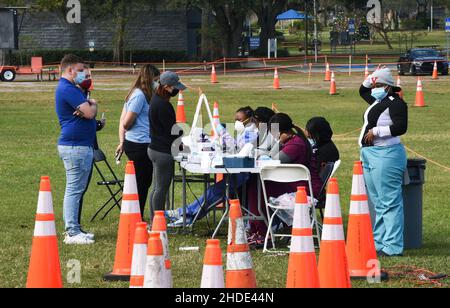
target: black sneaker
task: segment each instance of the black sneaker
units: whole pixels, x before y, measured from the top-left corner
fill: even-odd
[[[382,250],[381,251],[377,251],[377,257],[387,257],[385,258],[394,257],[403,257],[403,254],[398,254],[390,255],[386,253]]]

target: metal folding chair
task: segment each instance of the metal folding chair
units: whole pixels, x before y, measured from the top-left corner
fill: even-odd
[[[102,150],[99,149],[94,151],[94,166],[102,180],[96,184],[98,185],[106,187],[110,194],[110,198],[102,205],[96,213],[91,220],[92,223],[96,218],[103,210],[109,206],[109,208],[101,220],[104,220],[112,210],[117,206],[120,211],[120,202],[122,201],[123,185],[124,181],[119,179],[112,168],[107,159],[106,156]],[[112,178],[107,178],[100,168],[100,163],[104,163],[106,167],[106,171],[111,175],[107,176]]]
[[[310,173],[308,168],[302,165],[295,165],[290,165],[270,166],[262,168],[260,175],[262,188],[264,199],[266,205],[267,217],[269,217],[269,222],[268,229],[265,240],[263,252],[286,253],[288,251],[276,251],[275,239],[278,237],[286,237],[291,238],[292,234],[275,234],[272,229],[272,226],[275,218],[280,210],[285,210],[287,207],[271,204],[268,200],[265,184],[266,182],[287,183],[294,183],[304,181],[308,182],[310,194],[310,200],[314,200],[311,177]],[[318,245],[320,245],[320,232],[316,216],[315,206],[311,204],[311,219],[312,223],[311,227],[316,230],[316,235],[313,236],[317,238]],[[267,248],[269,237],[271,238],[273,247],[270,251]],[[270,214],[272,210],[274,214]]]
[[[326,193],[329,181],[335,174],[339,168],[341,164],[341,160],[334,162],[330,162],[324,167],[319,175],[322,181],[323,185],[321,189],[321,191],[317,199],[318,201],[316,208],[318,208],[320,212],[320,215],[323,222],[324,218],[323,209],[325,208],[326,198]]]

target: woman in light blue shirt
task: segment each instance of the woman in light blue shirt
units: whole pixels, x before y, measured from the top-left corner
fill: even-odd
[[[119,136],[120,142],[115,155],[121,155],[124,151],[129,160],[134,162],[136,170],[136,178],[142,218],[144,217],[145,207],[149,189],[152,183],[153,165],[147,154],[147,149],[151,141],[149,130],[150,125],[148,116],[149,110],[149,103],[153,95],[156,84],[160,75],[160,71],[155,67],[151,65],[145,65],[141,70],[135,83],[128,95],[121,116],[119,128]]]

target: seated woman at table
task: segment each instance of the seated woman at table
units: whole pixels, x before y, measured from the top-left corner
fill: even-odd
[[[279,142],[279,147],[280,151],[272,151],[271,156],[280,160],[282,164],[300,164],[306,166],[309,170],[311,175],[313,192],[314,196],[318,195],[322,186],[322,182],[319,176],[317,161],[310,142],[301,129],[294,125],[293,121],[287,114],[279,113],[274,116],[270,121],[271,130],[273,131],[277,124],[279,128],[279,136],[274,136]],[[266,183],[266,187],[267,197],[278,197],[284,194],[296,192],[299,186],[306,186],[309,194],[309,186],[307,182],[285,183]],[[264,237],[267,231],[267,227],[264,221],[250,221],[250,228],[249,243],[258,245],[264,243]],[[256,215],[260,215],[258,208],[258,189],[256,180],[249,183],[248,194],[248,205],[251,212]],[[265,214],[265,205],[262,209]],[[264,200],[262,195],[260,200]]]
[[[325,118],[321,117],[314,117],[307,122],[306,129],[306,134],[308,138],[312,141],[313,145],[313,152],[316,154],[319,171],[319,174],[327,164],[338,161],[340,157],[339,151],[336,146],[332,140],[333,132],[329,122]]]
[[[252,120],[254,113],[253,109],[250,107],[245,107],[238,109],[235,115],[235,129],[237,132],[237,138],[235,139],[221,126],[218,132],[222,137],[229,150],[231,146],[234,153],[234,150],[241,151],[247,143],[256,144],[258,134],[257,129]],[[200,219],[206,216],[208,212],[212,210],[223,198],[225,190],[226,184],[224,180],[222,180],[210,187],[207,192],[206,197],[206,208],[204,208],[196,219]],[[200,210],[201,210],[204,203],[204,195],[186,208],[187,224],[191,224],[193,220]],[[183,226],[183,208],[179,208],[180,209],[166,211],[166,216],[171,222],[168,227],[179,227]],[[234,190],[241,187],[248,180],[249,176],[248,174],[239,174],[230,181],[230,190]]]

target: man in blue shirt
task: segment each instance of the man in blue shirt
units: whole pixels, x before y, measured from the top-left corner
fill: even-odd
[[[95,100],[88,100],[77,85],[81,84],[85,79],[84,67],[83,60],[77,56],[73,55],[66,55],[61,62],[61,69],[63,73],[58,85],[55,96],[56,104],[56,111],[61,128],[61,133],[58,143],[58,148],[59,154],[64,163],[66,171],[66,188],[64,200],[64,217],[66,233],[64,244],[86,245],[94,243],[94,235],[84,232],[81,227],[79,221],[79,215],[80,203],[88,183],[93,164],[93,149],[96,131],[96,126],[97,104]]]

